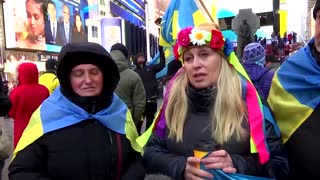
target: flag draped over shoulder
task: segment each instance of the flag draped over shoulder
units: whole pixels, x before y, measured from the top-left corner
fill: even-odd
[[[246,103],[247,107],[247,115],[250,126],[250,145],[251,153],[258,153],[259,155],[260,161],[262,164],[268,161],[270,156],[269,150],[267,144],[265,134],[265,120],[267,120],[274,125],[276,131],[279,137],[280,133],[278,129],[274,119],[269,109],[262,104],[259,96],[251,81],[246,72],[233,52],[232,52],[228,59],[229,59],[229,64],[237,71],[239,75],[241,80],[242,90],[242,94],[243,98]],[[142,135],[137,139],[138,144],[142,147],[146,144],[149,138],[154,131],[163,139],[165,135],[166,122],[165,111],[168,101],[172,86],[175,80],[184,70],[182,67],[170,81],[167,87],[167,91],[164,97],[162,105],[156,116],[156,118],[150,128]]]
[[[65,96],[63,96],[60,90],[59,86],[51,95],[48,99],[45,100],[42,104],[33,114],[30,119],[29,123],[23,133],[14,151],[14,156],[20,151],[38,139],[45,134],[59,129],[73,125],[85,120],[91,119],[95,119],[102,123],[103,125],[116,132],[121,134],[125,134],[128,139],[130,140],[132,148],[138,152],[142,152],[140,146],[136,143],[136,139],[138,135],[135,125],[132,119],[131,114],[124,102],[114,93],[113,98],[111,105],[107,108],[95,114],[90,114],[78,106],[69,101]]]
[[[291,136],[307,119],[318,105],[320,102],[320,70],[318,64],[311,54],[311,51],[309,45],[307,45],[284,62],[274,76],[268,99],[268,102],[275,116],[277,122],[281,131],[283,142],[287,142]],[[309,44],[314,43],[314,40],[310,40]]]
[[[162,46],[174,46],[177,35],[180,30],[189,26],[196,26],[207,21],[206,17],[198,7],[194,0],[171,0],[169,6],[165,12],[164,16],[162,17],[160,31],[159,44]]]

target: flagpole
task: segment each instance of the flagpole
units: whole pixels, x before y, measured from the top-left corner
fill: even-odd
[[[210,13],[204,4],[202,0],[198,0],[200,3],[205,12],[209,17],[212,22],[218,23],[219,22],[215,22]]]
[[[151,55],[149,54],[151,54],[150,51],[150,43],[149,28],[149,11],[148,2],[149,1],[145,0],[145,16],[146,20],[145,18],[146,26],[146,42],[147,58],[147,62],[151,61],[150,60]]]

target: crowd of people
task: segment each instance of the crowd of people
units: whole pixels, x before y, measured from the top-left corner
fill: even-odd
[[[148,66],[144,53],[135,55],[135,69],[129,69],[129,51],[125,45],[118,43],[113,45],[109,54],[99,43],[79,42],[68,43],[63,46],[57,60],[50,59],[46,61],[46,72],[40,76],[36,65],[32,62],[21,62],[17,68],[17,85],[10,93],[0,78],[0,116],[10,116],[14,123],[13,152],[9,168],[9,180],[35,179],[58,180],[147,179],[168,179],[256,179],[263,178],[284,180],[307,179],[320,179],[318,168],[320,146],[316,139],[320,136],[319,107],[320,99],[318,77],[320,67],[320,0],[317,0],[312,14],[316,22],[314,37],[302,48],[280,63],[275,56],[268,55],[264,46],[256,42],[249,43],[244,47],[240,62],[234,51],[233,44],[223,36],[217,23],[203,23],[193,27],[187,27],[179,31],[174,48],[175,60],[169,63],[161,107],[157,103],[157,86],[156,73],[165,68],[165,57],[163,47],[159,46],[160,60],[158,64]],[[0,168],[3,168],[4,161],[10,154],[2,155],[3,136],[0,132]],[[146,120],[146,132],[142,131],[142,123]]]

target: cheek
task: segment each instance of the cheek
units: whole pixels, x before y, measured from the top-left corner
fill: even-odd
[[[192,73],[193,73],[191,68],[188,68],[187,64],[186,66],[185,64],[185,68],[187,76],[189,80],[192,80]]]
[[[80,85],[79,80],[75,79],[76,78],[71,78],[70,82],[73,90],[74,89],[75,89],[79,87]]]

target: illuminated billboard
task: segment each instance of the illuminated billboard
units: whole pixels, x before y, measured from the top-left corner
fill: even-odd
[[[87,33],[85,25],[85,19],[89,18],[88,8],[88,0],[10,0],[3,3],[4,9],[5,34],[6,42],[6,48],[16,48],[47,51],[54,52],[59,52],[62,46],[67,43],[74,42],[87,42]],[[93,0],[89,0],[91,4]]]

